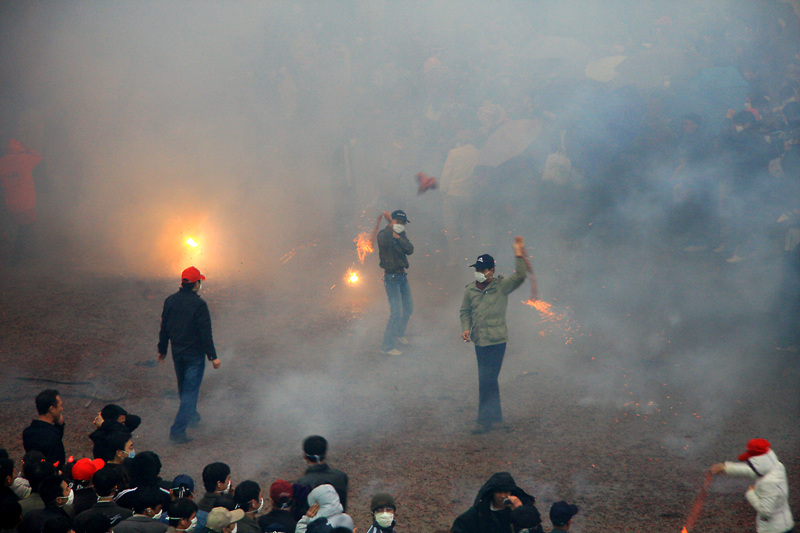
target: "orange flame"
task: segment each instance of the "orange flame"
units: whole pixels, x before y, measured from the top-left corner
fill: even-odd
[[[359,274],[357,271],[353,270],[349,270],[346,276],[346,281],[350,284],[354,284],[358,282],[360,278],[359,279]]]
[[[374,249],[372,241],[372,235],[368,232],[364,232],[359,234],[357,238],[353,240],[356,244],[358,256],[361,263],[364,264],[365,259],[366,255],[374,252]]]
[[[186,241],[186,244],[194,248],[198,246],[198,244],[193,238],[189,237]]]
[[[523,303],[536,309],[541,315],[543,319],[548,320],[560,320],[563,315],[555,313],[552,309],[552,304],[542,300],[535,300],[529,299]]]
[[[682,529],[681,533],[688,533],[688,531],[686,527],[684,526]]]

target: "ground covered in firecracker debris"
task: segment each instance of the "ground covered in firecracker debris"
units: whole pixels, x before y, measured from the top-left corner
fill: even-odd
[[[295,480],[303,473],[299,442],[310,433],[323,433],[331,443],[329,462],[351,475],[349,510],[361,532],[369,528],[368,503],[373,492],[385,490],[397,495],[399,525],[405,533],[447,530],[455,517],[469,507],[479,486],[495,471],[510,471],[519,485],[534,495],[544,518],[552,502],[563,498],[580,506],[574,531],[680,532],[700,492],[708,465],[736,456],[750,437],[767,437],[787,467],[795,512],[800,491],[800,447],[797,354],[776,351],[765,339],[754,338],[744,358],[696,345],[686,354],[680,343],[690,328],[648,330],[620,325],[620,334],[638,338],[626,344],[584,323],[567,295],[551,300],[555,314],[549,317],[523,305],[524,293],[509,306],[510,343],[500,381],[507,427],[480,436],[469,433],[476,409],[477,383],[473,350],[459,339],[458,304],[470,272],[452,272],[421,259],[410,275],[416,310],[408,331],[411,343],[404,356],[389,358],[377,353],[388,309],[376,269],[364,267],[359,286],[348,286],[338,275],[307,276],[292,272],[291,264],[265,281],[209,276],[202,293],[210,305],[222,370],[207,369],[200,404],[203,420],[190,445],[172,446],[166,437],[177,403],[172,365],[155,366],[156,344],[162,300],[177,287],[173,279],[140,279],[60,270],[55,276],[51,266],[3,267],[0,350],[3,377],[0,395],[0,444],[18,461],[22,454],[20,433],[34,415],[33,397],[41,389],[55,386],[64,397],[67,453],[79,457],[91,454],[90,433],[94,415],[106,402],[117,402],[144,419],[134,441],[137,451],[154,450],[162,457],[164,479],[186,472],[199,484],[202,466],[217,459],[231,464],[234,483],[250,478],[266,486],[279,477]],[[713,480],[694,528],[695,532],[753,531],[754,514],[742,496],[748,481],[720,477]],[[697,328],[714,343],[731,325],[707,323]],[[757,326],[759,312],[743,310],[744,319]]]

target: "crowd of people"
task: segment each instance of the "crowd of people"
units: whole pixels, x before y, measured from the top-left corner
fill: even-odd
[[[113,404],[106,405],[93,421],[97,429],[89,435],[94,445],[92,458],[67,458],[61,437],[64,431],[63,403],[57,390],[47,389],[35,397],[39,417],[23,430],[24,453],[19,470],[4,448],[0,450],[0,532],[9,533],[354,533],[357,525],[347,512],[349,476],[327,463],[328,441],[317,434],[303,440],[302,449],[307,468],[305,474],[293,483],[283,479],[274,480],[266,491],[251,478],[234,484],[235,475],[225,462],[211,462],[202,468],[202,498],[193,478],[184,472],[167,481],[161,477],[162,464],[157,452],[134,450],[132,434],[142,419]],[[745,495],[758,514],[756,521],[758,533],[791,533],[794,523],[789,505],[786,470],[765,438],[750,439],[738,462],[714,463],[709,472],[754,478]],[[455,518],[448,533],[543,533],[543,522],[534,497],[516,484],[510,472],[494,473],[479,490],[471,507]],[[387,492],[375,492],[370,501],[371,522],[366,533],[394,533],[398,520],[404,529],[395,497]],[[579,507],[562,500],[553,503],[548,513],[553,533],[567,532]]]

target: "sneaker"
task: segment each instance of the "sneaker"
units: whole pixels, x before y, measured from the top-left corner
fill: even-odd
[[[403,354],[404,353],[399,350],[395,348],[394,349],[388,350],[381,350],[382,355],[398,356]]]
[[[170,441],[175,444],[186,444],[192,442],[193,439],[185,434],[173,435],[171,433],[170,437]]]
[[[407,337],[403,336],[397,338],[397,342],[402,345],[409,345],[409,341]]]

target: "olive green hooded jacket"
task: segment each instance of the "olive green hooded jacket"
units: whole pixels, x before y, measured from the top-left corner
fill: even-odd
[[[462,331],[469,331],[471,340],[478,346],[488,346],[507,342],[508,336],[506,321],[506,312],[509,294],[519,287],[525,279],[527,274],[525,260],[521,257],[516,257],[515,273],[507,279],[502,276],[496,276],[482,292],[478,287],[476,280],[466,286],[460,312]]]

